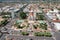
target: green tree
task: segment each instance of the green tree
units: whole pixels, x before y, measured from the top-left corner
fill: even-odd
[[[33,25],[34,28],[37,29],[37,27],[40,25]]]
[[[22,19],[26,19],[27,16],[26,13],[22,12],[20,14],[20,18]]]
[[[40,23],[40,28],[47,30],[47,24],[45,23]]]

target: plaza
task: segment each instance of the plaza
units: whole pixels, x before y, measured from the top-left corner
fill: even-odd
[[[54,3],[49,4],[51,3],[44,3],[44,1],[41,3],[32,3],[34,2],[28,3],[13,3],[7,4],[9,3],[4,4],[3,3],[1,8],[0,6],[0,25],[2,25],[0,28],[1,28],[0,31],[0,32],[2,36],[0,38],[2,40],[59,40],[60,34],[59,36],[60,32],[59,34],[60,30],[60,26],[59,28],[60,22],[59,24],[60,20],[60,12],[59,7],[60,9],[60,4],[58,3],[54,4]],[[2,24],[1,23],[2,20]]]

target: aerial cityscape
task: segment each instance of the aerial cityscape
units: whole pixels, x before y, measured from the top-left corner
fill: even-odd
[[[60,0],[0,0],[0,40],[60,40]]]

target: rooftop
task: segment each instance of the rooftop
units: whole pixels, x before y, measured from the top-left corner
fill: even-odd
[[[54,21],[54,25],[57,30],[60,30],[60,23],[55,23]]]

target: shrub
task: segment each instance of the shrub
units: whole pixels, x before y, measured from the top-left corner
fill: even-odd
[[[1,20],[0,26],[4,26],[9,22],[7,20],[3,20],[2,22]]]
[[[46,32],[45,31],[44,36],[48,37],[52,37],[52,36],[50,32]]]
[[[40,28],[47,30],[47,24],[46,23],[42,24],[44,23],[40,23]]]
[[[20,29],[24,28],[24,26],[17,25],[19,26],[16,27]]]
[[[7,15],[9,16],[2,16],[2,18],[11,18],[11,16]]]
[[[35,25],[32,26],[36,29],[37,29],[37,26]]]
[[[36,36],[41,36],[39,37],[43,36],[48,37],[52,37],[51,33],[49,32],[37,32],[33,34]]]
[[[23,35],[29,35],[29,33],[25,32],[20,33]]]
[[[41,32],[37,32],[33,35],[38,36],[43,36],[45,35]]]

